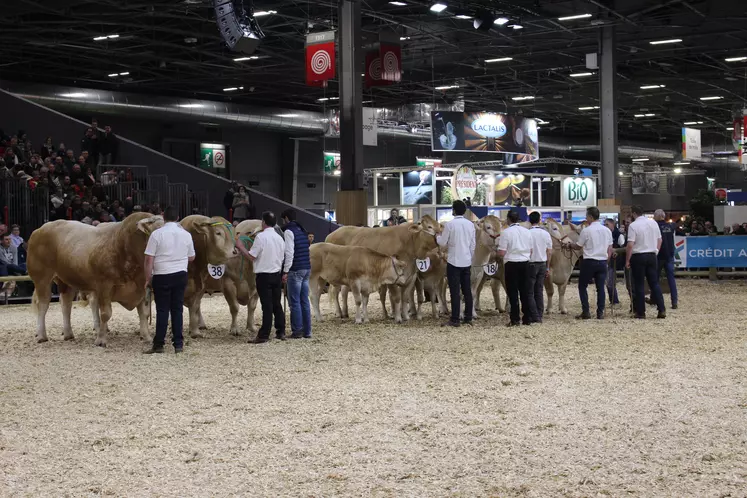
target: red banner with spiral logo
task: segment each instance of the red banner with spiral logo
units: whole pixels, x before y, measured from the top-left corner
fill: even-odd
[[[381,60],[378,49],[366,51],[365,66],[365,87],[385,86],[391,84],[391,83],[382,79],[382,71]]]
[[[401,81],[401,48],[399,44],[381,41],[380,44],[379,55],[381,66],[381,80],[388,82],[397,82]]]
[[[335,78],[336,59],[335,58],[335,31],[328,31],[326,32],[309,34],[306,38],[306,84],[312,86],[326,86],[328,80]]]

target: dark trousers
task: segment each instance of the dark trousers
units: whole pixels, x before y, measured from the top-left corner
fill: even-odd
[[[544,284],[547,266],[547,262],[529,262],[528,271],[529,305],[531,322],[541,322],[543,317],[544,303]]]
[[[578,285],[580,298],[582,306],[582,310],[584,314],[590,313],[590,307],[587,289],[589,284],[593,281],[596,285],[597,289],[597,316],[601,316],[605,308],[605,283],[607,275],[608,265],[606,260],[583,259],[580,266],[580,272]]]
[[[0,276],[17,276],[26,275],[26,265],[24,264],[19,265],[11,264],[7,265],[3,263],[0,263]]]
[[[645,316],[646,308],[645,309],[644,278],[648,282],[652,298],[656,304],[659,312],[664,312],[665,308],[663,296],[658,279],[658,273],[657,258],[655,253],[638,253],[631,256],[631,270],[633,279],[634,291],[634,311],[637,316]]]
[[[659,279],[661,276],[662,270],[665,271],[667,280],[669,286],[671,297],[671,301],[672,305],[678,305],[678,296],[674,272],[675,268],[674,258],[672,257],[667,259],[657,259],[657,275]]]
[[[280,272],[276,273],[260,273],[256,274],[256,286],[262,309],[262,324],[259,330],[257,338],[265,340],[269,339],[274,315],[274,323],[276,331],[276,335],[280,337],[284,336],[285,330],[285,317],[282,305],[282,277]]]
[[[460,290],[464,297],[465,306],[464,319],[465,322],[471,322],[473,317],[473,298],[471,288],[471,267],[458,267],[448,264],[447,267],[447,279],[449,287],[451,299],[451,323],[459,323],[461,301],[460,296]]]
[[[614,304],[619,304],[619,296],[616,287],[616,261],[623,258],[613,258],[607,267],[607,276],[606,283],[608,295],[611,296],[610,298]]]
[[[184,295],[187,284],[187,271],[163,275],[154,275],[152,279],[152,287],[156,308],[156,332],[153,342],[153,347],[164,347],[170,314],[171,324],[173,344],[175,348],[183,348],[183,317]]]
[[[529,270],[529,262],[505,262],[505,275],[506,285],[510,306],[510,319],[512,324],[517,324],[521,322],[525,324],[531,323],[529,296],[530,291],[528,274]],[[521,317],[519,303],[521,303],[521,313],[523,313],[523,321]]]

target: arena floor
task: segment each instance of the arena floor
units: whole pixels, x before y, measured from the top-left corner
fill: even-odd
[[[228,335],[229,311],[221,296],[206,298],[203,307],[211,338],[191,341],[184,355],[140,355],[136,315],[116,306],[108,349],[94,348],[89,309],[73,309],[76,342],[62,342],[60,308],[53,304],[48,319],[50,342],[38,346],[33,339],[35,321],[26,305],[0,309],[0,495],[5,496],[493,496],[744,496],[747,489],[747,360],[744,330],[747,289],[741,282],[680,281],[680,308],[664,320],[635,321],[624,318],[578,323],[569,316],[551,315],[542,326],[506,329],[506,317],[491,313],[472,328],[443,329],[431,318],[403,327],[381,322],[380,306],[372,299],[373,323],[363,327],[333,319],[315,327],[315,339],[251,345]],[[573,290],[568,304],[572,314],[578,311],[578,298]],[[487,290],[483,302],[493,303]]]

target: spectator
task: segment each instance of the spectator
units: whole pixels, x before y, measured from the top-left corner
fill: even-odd
[[[84,175],[81,166],[78,164],[74,164],[70,176],[72,184],[75,185],[78,183],[78,179],[84,180]]]
[[[134,205],[133,208],[133,212],[142,212],[142,206],[140,205]]]
[[[245,220],[249,218],[249,210],[250,202],[249,197],[243,184],[234,195],[232,206],[234,210],[233,216],[235,220],[241,221]]]
[[[106,126],[104,134],[101,137],[99,141],[99,165],[106,165],[115,163],[116,161],[118,150],[118,137],[112,133],[110,126]]]
[[[658,310],[657,318],[662,319],[666,318],[666,312],[663,297],[658,278],[657,255],[662,245],[662,236],[657,223],[645,217],[641,206],[633,206],[632,211],[635,219],[633,224],[629,227],[628,242],[626,250],[626,267],[631,269],[634,288],[633,295],[635,319],[645,319],[646,309],[644,289],[645,281],[647,281]]]
[[[87,217],[92,218],[94,217],[94,213],[92,207],[88,201],[83,201],[78,209],[74,211],[73,215],[73,219],[80,221]]]
[[[11,226],[11,234],[10,232],[11,244],[17,249],[19,258],[19,263],[25,263],[26,244],[23,238],[20,234],[20,226],[16,224]]]
[[[25,265],[19,264],[18,257],[18,252],[16,247],[11,244],[11,234],[4,234],[0,241],[0,276],[19,275],[26,275],[26,269]]]
[[[73,189],[76,195],[80,196],[82,198],[87,197],[87,190],[84,183],[84,178],[82,177],[78,177],[76,181],[76,183],[73,187]]]
[[[93,220],[91,223],[92,226],[96,227],[100,225],[100,222],[97,220]]]
[[[58,156],[64,156],[67,149],[66,150],[65,144],[61,142],[58,147],[57,151],[56,151]]]
[[[111,222],[117,221],[106,211],[102,210],[99,216],[98,222],[102,223]]]
[[[4,236],[7,232],[7,225],[3,224],[5,223],[0,223],[0,237]]]
[[[93,129],[89,127],[86,131],[84,136],[80,142],[80,151],[91,151],[92,143]]]
[[[732,224],[731,234],[734,235],[747,235],[747,231],[744,226],[737,223]]]
[[[106,193],[102,184],[100,181],[96,181],[93,186],[91,190],[91,194],[93,198],[94,197],[98,199],[103,199],[106,197]]]
[[[662,242],[657,257],[657,275],[660,279],[662,270],[665,271],[671,295],[671,305],[672,309],[677,309],[678,305],[678,297],[674,272],[675,268],[674,258],[675,256],[675,245],[674,238],[676,227],[674,224],[665,221],[666,216],[663,210],[659,209],[655,211],[654,218],[659,227]],[[653,295],[648,301],[649,304],[655,303]]]
[[[404,217],[400,216],[398,209],[395,208],[390,211],[390,217],[382,223],[382,226],[394,226],[406,223],[408,221]]]
[[[51,137],[47,137],[40,150],[42,159],[46,159],[48,157],[55,151],[52,143],[52,139]]]
[[[699,236],[706,235],[706,233],[705,232],[697,221],[693,220],[691,224],[689,235],[692,236]]]
[[[125,208],[123,206],[119,206],[115,211],[114,217],[116,221],[120,222],[124,220],[126,216],[125,212]]]
[[[224,196],[224,200],[223,201],[225,209],[228,214],[228,218],[230,219],[230,211],[233,207],[234,194],[238,191],[238,182],[233,182],[228,190]]]
[[[285,224],[284,232],[285,252],[285,257],[282,281],[287,284],[286,293],[288,297],[290,310],[291,338],[311,338],[311,316],[309,296],[310,259],[308,233],[296,220],[295,209],[286,209],[281,216]]]
[[[0,159],[0,181],[13,179],[14,176],[12,171],[7,167],[5,161],[2,159]]]
[[[133,211],[134,203],[132,197],[126,197],[122,205],[125,213],[125,216],[129,216]]]
[[[704,234],[707,235],[714,235],[716,234],[716,230],[712,223],[709,221],[705,221],[704,226]]]
[[[4,161],[6,165],[10,165],[11,167],[19,164],[19,160],[17,156],[14,152],[12,147],[9,147],[5,149]]]
[[[74,152],[72,149],[70,149],[66,151],[65,155],[62,159],[63,162],[65,166],[69,171],[73,169],[72,168],[76,163]]]
[[[93,187],[96,183],[96,179],[90,167],[85,168],[84,181],[85,186],[89,189]]]

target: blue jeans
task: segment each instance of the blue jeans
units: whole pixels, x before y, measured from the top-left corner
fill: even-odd
[[[287,279],[287,290],[290,312],[291,331],[293,335],[302,335],[305,337],[311,337],[311,313],[309,297],[309,286],[310,270],[296,270],[288,272]]]
[[[662,269],[666,272],[666,276],[670,290],[671,296],[671,301],[672,305],[678,305],[678,297],[674,273],[675,269],[674,257],[667,259],[661,259],[657,260],[657,273],[660,278]]]
[[[590,313],[590,308],[587,290],[588,285],[593,281],[596,283],[597,291],[597,316],[601,316],[605,308],[605,283],[607,275],[607,261],[587,259],[582,259],[580,267],[580,272],[578,284],[580,298],[582,306],[582,310],[584,314]]]
[[[26,264],[17,265],[13,264],[7,265],[3,263],[0,263],[0,276],[17,276],[26,275]]]

